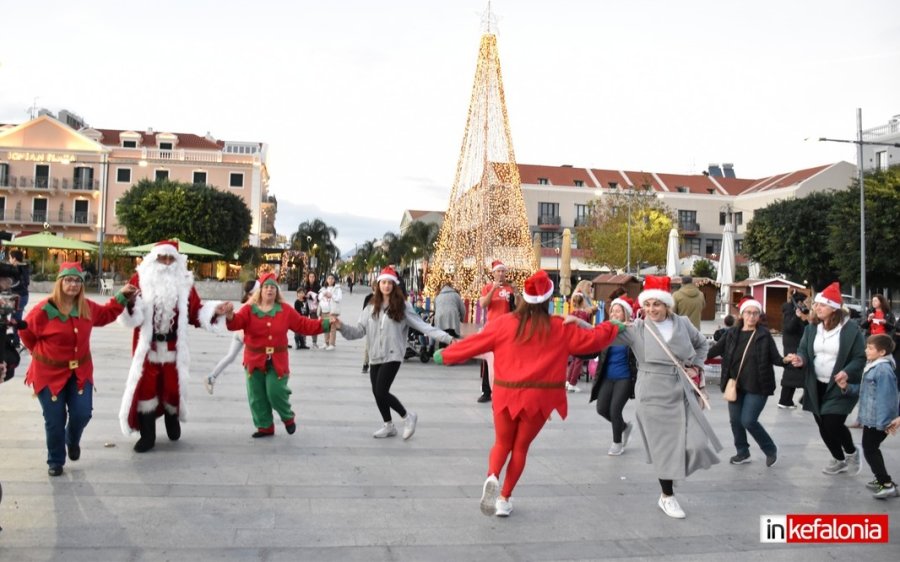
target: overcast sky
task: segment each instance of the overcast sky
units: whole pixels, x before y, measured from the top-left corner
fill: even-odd
[[[486,0],[157,1],[151,2],[34,0],[4,4],[0,40],[0,122],[22,122],[35,97],[40,108],[72,110],[96,127],[212,134],[218,139],[262,141],[270,145],[271,192],[279,198],[277,230],[288,236],[301,221],[319,217],[339,229],[338,245],[344,250],[398,227],[404,208],[445,210],[462,139]],[[498,41],[515,152],[520,163],[699,174],[710,162],[734,162],[738,177],[755,178],[841,160],[856,162],[852,145],[804,142],[805,137],[854,138],[856,107],[862,107],[864,128],[882,125],[900,111],[900,2],[893,0],[702,1],[493,0],[492,9],[499,21]]]

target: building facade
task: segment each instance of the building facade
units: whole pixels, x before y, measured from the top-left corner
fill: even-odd
[[[251,211],[253,220],[249,243],[253,246],[275,244],[274,221],[278,202],[268,194],[269,177],[266,162],[267,145],[263,143],[217,140],[211,137],[180,133],[105,129],[86,127],[76,130],[46,114],[19,125],[0,125],[0,228],[13,233],[24,234],[47,230],[85,241],[125,241],[125,230],[118,224],[115,211],[117,202],[130,187],[142,180],[166,179],[188,183],[201,183],[229,191],[241,197]]]
[[[583,261],[585,251],[577,247],[576,228],[587,224],[591,201],[617,191],[651,193],[662,201],[673,213],[680,236],[680,255],[697,256],[716,261],[720,255],[725,223],[730,222],[735,226],[735,251],[740,261],[746,227],[756,211],[778,200],[803,197],[815,192],[845,189],[855,181],[856,166],[847,161],[783,173],[760,179],[737,179],[732,164],[712,165],[704,174],[688,175],[652,172],[580,168],[568,165],[554,166],[518,164],[530,231],[541,239],[541,269],[558,272],[563,229],[569,228],[573,234],[572,271],[577,278],[582,273],[602,271],[601,267]],[[427,211],[409,211],[404,214],[404,221],[423,214]]]
[[[863,169],[867,172],[877,170],[881,171],[893,166],[900,166],[900,115],[895,115],[884,125],[868,129],[862,131],[863,149]],[[887,143],[893,146],[865,144],[867,142]]]

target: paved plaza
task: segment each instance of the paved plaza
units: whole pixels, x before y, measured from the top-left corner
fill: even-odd
[[[605,455],[611,440],[610,425],[597,415],[585,392],[570,395],[569,419],[552,418],[533,445],[525,471],[515,491],[515,512],[507,519],[482,516],[478,504],[493,436],[490,405],[475,403],[481,389],[476,364],[446,368],[414,359],[403,364],[392,390],[408,408],[420,414],[417,432],[409,441],[371,438],[381,424],[366,375],[360,374],[363,342],[338,339],[336,350],[291,350],[291,384],[299,431],[291,437],[278,425],[274,439],[254,439],[241,368],[235,363],[219,379],[214,396],[208,396],[200,381],[227,348],[230,336],[191,331],[192,383],[188,393],[189,417],[179,442],[168,442],[160,419],[157,448],[143,455],[131,451],[137,436],[123,437],[117,417],[130,357],[131,331],[116,324],[95,330],[92,342],[96,387],[93,419],[83,435],[81,460],[67,463],[62,477],[48,478],[41,408],[23,383],[28,357],[13,380],[0,386],[0,471],[4,495],[0,507],[0,560],[134,561],[155,560],[366,560],[565,560],[666,558],[670,560],[897,560],[900,556],[900,499],[875,501],[863,484],[873,477],[865,464],[859,476],[825,476],[820,471],[830,458],[809,413],[777,409],[773,398],[760,418],[780,448],[778,465],[769,469],[755,444],[749,465],[726,464],[733,451],[726,407],[717,389],[712,389],[710,419],[726,449],[720,455],[723,463],[676,484],[676,493],[688,519],[668,519],[656,505],[660,487],[636,437],[619,458]],[[760,515],[794,513],[890,513],[891,544],[886,545],[772,545],[759,542]],[[888,469],[900,478],[900,436],[887,439],[883,446]],[[344,318],[355,320],[363,295],[345,293]],[[633,403],[628,404],[625,417],[633,418]]]

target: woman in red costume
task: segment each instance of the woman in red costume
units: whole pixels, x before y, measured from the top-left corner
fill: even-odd
[[[62,263],[50,297],[36,305],[29,313],[26,319],[27,327],[20,329],[20,338],[33,357],[24,382],[31,386],[41,405],[44,417],[50,476],[60,476],[63,472],[67,450],[69,459],[76,462],[80,457],[80,438],[92,414],[93,366],[90,350],[90,336],[94,326],[103,326],[113,322],[136,292],[136,287],[128,284],[104,306],[84,298],[84,274],[79,263],[72,262]]]
[[[598,352],[610,344],[618,333],[617,325],[605,322],[588,331],[574,324],[563,324],[563,318],[549,315],[547,301],[553,293],[553,284],[546,272],[541,269],[525,281],[523,300],[514,312],[492,320],[483,331],[462,340],[435,354],[435,362],[449,364],[459,363],[488,351],[493,351],[495,371],[493,398],[495,441],[490,454],[488,476],[483,488],[481,511],[486,515],[508,516],[512,512],[511,494],[524,469],[529,447],[554,409],[564,419],[567,415],[566,368],[568,356]],[[507,472],[501,489],[499,477],[504,464]]]

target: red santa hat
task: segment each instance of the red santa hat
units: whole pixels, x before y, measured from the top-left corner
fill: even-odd
[[[149,259],[155,259],[161,255],[165,255],[175,257],[179,257],[179,241],[176,239],[170,239],[157,242],[151,249],[147,257]]]
[[[78,277],[84,280],[84,272],[80,263],[76,262],[63,262],[60,266],[57,279],[70,276],[74,277]]]
[[[626,315],[626,319],[632,319],[634,314],[634,301],[629,296],[625,295],[620,296],[611,301],[610,308],[614,305],[618,305],[622,307]]]
[[[544,302],[550,298],[554,290],[554,286],[552,281],[545,270],[540,270],[525,280],[523,298],[528,304],[536,304]]]
[[[814,302],[823,304],[834,309],[841,309],[843,305],[840,289],[840,286],[838,282],[833,282],[822,291],[815,296]]]
[[[258,287],[262,288],[261,287],[267,284],[274,285],[277,289],[278,285],[277,278],[275,274],[271,272],[267,272],[262,274],[259,278],[257,282]],[[254,291],[256,290],[257,286],[254,286]]]
[[[754,307],[758,309],[758,311],[762,312],[763,308],[761,303],[755,299],[751,297],[744,297],[738,304],[739,314],[742,314],[746,308],[750,307]]]
[[[664,303],[670,308],[674,308],[674,299],[670,291],[671,283],[670,277],[666,276],[657,276],[647,275],[644,281],[644,290],[639,294],[638,299],[639,304],[643,307],[646,300],[654,299]]]
[[[501,261],[499,260],[494,260],[491,265],[492,269],[491,270],[492,272],[501,271],[506,271],[507,269],[506,265]]]
[[[390,280],[395,284],[399,284],[399,277],[395,270],[389,266],[383,269],[376,279],[376,282],[379,282],[383,280]]]

